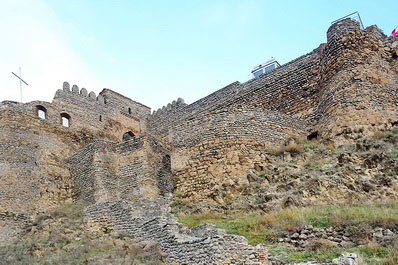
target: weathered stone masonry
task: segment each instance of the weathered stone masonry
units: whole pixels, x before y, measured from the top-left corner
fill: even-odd
[[[299,121],[281,113],[253,108],[240,108],[214,111],[205,115],[198,115],[193,119],[178,125],[172,132],[173,149],[172,154],[172,168],[176,181],[176,190],[188,197],[198,199],[215,199],[212,195],[215,189],[225,181],[231,181],[230,177],[240,177],[242,182],[246,181],[246,175],[249,170],[262,168],[266,162],[265,156],[271,144],[276,139],[282,139],[290,134],[304,133],[306,123]]]
[[[142,199],[154,199],[160,196],[162,192],[170,193],[173,189],[171,181],[168,153],[169,155],[169,150],[152,138],[148,136],[140,136],[132,139],[121,144],[102,140],[97,140],[91,143],[70,158],[71,169],[70,169],[74,182],[75,198],[90,202],[120,199],[134,201]]]
[[[314,131],[324,139],[354,139],[356,131],[366,133],[398,125],[398,37],[387,37],[374,25],[362,31],[356,22],[348,19],[332,25],[327,32],[327,42],[311,52],[259,77],[243,83],[235,82],[189,105],[180,99],[151,114],[149,108],[109,89],[104,89],[99,95],[66,83],[56,93],[53,102],[34,101],[24,104],[7,101],[0,103],[0,244],[11,238],[15,238],[32,217],[73,199],[83,200],[93,204],[85,209],[86,228],[92,232],[104,228],[125,232],[135,237],[156,239],[169,256],[167,260],[181,264],[219,264],[223,262],[234,264],[265,264],[264,249],[248,246],[245,240],[208,227],[188,229],[177,223],[169,214],[169,205],[174,190],[184,197],[200,201],[207,200],[222,204],[222,197],[216,197],[219,186],[232,181],[245,182],[248,170],[261,170],[266,162],[267,149],[290,135],[306,136]],[[67,117],[69,128],[62,127],[61,117]],[[38,117],[39,111],[45,111],[45,120]]]

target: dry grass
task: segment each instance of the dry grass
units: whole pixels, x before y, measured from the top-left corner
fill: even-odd
[[[150,255],[155,255],[159,253],[149,253],[143,250],[138,241],[130,238],[123,238],[123,234],[116,237],[109,235],[105,235],[100,238],[91,238],[84,233],[82,209],[86,206],[83,204],[73,204],[60,207],[45,215],[38,216],[31,227],[37,232],[31,232],[16,242],[7,246],[0,248],[0,265],[17,264],[74,264],[154,264],[165,264],[159,260],[153,261]],[[122,242],[122,244],[116,244],[116,242]]]
[[[388,204],[364,204],[342,205],[327,205],[307,207],[292,207],[283,209],[279,211],[265,214],[251,214],[228,217],[208,212],[204,213],[189,215],[179,215],[180,221],[186,223],[191,227],[206,223],[212,223],[217,225],[218,227],[226,229],[230,233],[239,234],[247,237],[250,243],[257,243],[267,241],[273,238],[275,230],[293,230],[297,227],[305,225],[311,225],[324,228],[333,226],[337,227],[342,226],[353,226],[357,227],[368,226],[374,227],[377,226],[391,228],[398,227],[398,204],[394,203]]]
[[[393,202],[388,204],[368,204],[312,206],[314,207],[300,208],[294,207],[281,210],[281,211],[264,214],[251,214],[226,217],[219,214],[207,212],[199,214],[187,215],[179,215],[180,221],[185,222],[191,227],[206,223],[211,224],[216,224],[217,227],[225,229],[229,233],[241,235],[246,237],[250,244],[265,243],[271,244],[276,241],[277,230],[291,230],[303,225],[312,225],[316,227],[345,226],[351,226],[360,230],[364,227],[398,227],[398,204]],[[313,260],[320,262],[329,262],[333,259],[339,257],[342,252],[354,252],[360,254],[368,265],[392,265],[398,264],[398,246],[394,246],[384,247],[372,242],[358,248],[346,249],[338,248],[335,243],[328,240],[320,239],[314,239],[308,246],[307,250],[298,252],[296,250],[279,245],[270,246],[269,249],[273,255],[281,255],[286,259],[286,263],[301,262]]]
[[[291,142],[286,145],[282,145],[280,149],[282,153],[283,152],[288,152],[294,154],[299,154],[304,152],[304,148],[299,145],[299,144],[295,142]]]

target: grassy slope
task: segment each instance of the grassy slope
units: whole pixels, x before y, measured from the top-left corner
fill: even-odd
[[[34,224],[29,228],[27,233],[19,240],[8,246],[0,248],[0,264],[98,264],[165,264],[160,261],[148,261],[150,253],[146,253],[139,244],[139,242],[133,239],[124,237],[117,234],[105,234],[101,237],[92,237],[84,232],[83,219],[82,212],[85,205],[81,204],[72,204],[63,206],[46,215],[38,216]]]
[[[369,264],[398,264],[398,245],[389,247],[383,247],[371,242],[368,244],[357,248],[349,249],[329,248],[331,247],[321,246],[317,249],[298,252],[292,248],[282,245],[275,244],[276,231],[291,230],[297,226],[306,225],[311,225],[315,227],[327,228],[333,226],[355,226],[360,227],[366,225],[386,227],[394,228],[398,226],[398,204],[390,203],[392,204],[364,204],[328,206],[317,206],[302,208],[295,207],[283,209],[277,212],[265,214],[251,214],[226,217],[217,214],[209,213],[204,213],[189,215],[179,215],[180,221],[186,223],[191,227],[206,223],[216,224],[220,228],[226,229],[229,233],[241,235],[247,237],[250,244],[256,244],[261,243],[268,244],[271,253],[282,257],[286,262],[315,260],[323,262],[331,261],[333,258],[337,258],[343,251],[354,252],[361,254]]]
[[[354,226],[360,229],[364,227],[382,227],[397,230],[398,226],[398,204],[395,200],[387,203],[378,203],[374,202],[331,205],[331,204],[316,205],[304,207],[290,207],[275,211],[259,211],[249,214],[244,214],[248,211],[241,210],[233,215],[224,215],[208,212],[189,214],[190,201],[179,197],[174,204],[174,210],[179,216],[180,221],[186,223],[191,227],[205,223],[215,224],[220,228],[226,229],[230,233],[246,236],[251,244],[264,243],[269,245],[270,252],[283,257],[287,262],[315,260],[325,262],[337,257],[344,251],[356,252],[363,256],[367,264],[398,264],[398,241],[396,246],[381,246],[373,242],[353,249],[341,249],[321,246],[317,249],[298,252],[294,249],[280,244],[276,244],[278,231],[288,231],[303,225],[310,225],[321,228]],[[332,157],[348,151],[359,156],[373,156],[381,153],[392,162],[398,158],[398,129],[385,132],[379,132],[365,142],[365,150],[360,146],[344,146],[337,149],[330,146],[324,145],[317,141],[302,141],[299,145],[295,144],[283,147],[285,151],[309,157],[292,176],[296,178],[301,175],[305,176],[309,171],[323,173],[328,170],[334,173],[336,162],[331,162]],[[265,170],[258,175],[262,178],[272,179],[287,166],[293,169],[297,160],[275,164],[272,170]],[[386,174],[396,177],[398,173],[392,172],[387,169]],[[273,155],[279,155],[281,149],[276,149]],[[287,171],[286,176],[290,177]]]

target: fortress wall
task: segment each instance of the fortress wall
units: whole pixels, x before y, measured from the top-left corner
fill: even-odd
[[[393,50],[394,37],[387,38],[375,25],[362,30],[357,22],[348,19],[332,25],[327,32],[328,42],[323,52],[321,63],[322,67],[321,76],[322,89],[320,95],[320,102],[316,111],[319,121],[315,129],[319,131],[324,138],[334,138],[349,139],[357,137],[356,133],[367,134],[394,125],[398,120],[398,100],[396,96],[398,92],[398,63]],[[396,46],[398,46],[398,38],[395,36]]]
[[[64,81],[63,89],[57,91],[52,103],[40,101],[35,101],[23,104],[15,102],[7,101],[1,103],[0,108],[11,108],[38,116],[38,108],[45,108],[46,112],[46,121],[54,124],[58,126],[62,126],[61,114],[66,114],[70,116],[69,127],[74,130],[81,130],[79,129],[89,130],[97,134],[97,137],[106,138],[113,140],[117,139],[121,141],[124,133],[130,131],[137,135],[141,135],[146,129],[146,117],[150,112],[149,108],[141,104],[124,97],[108,89],[103,90],[97,98],[94,92],[88,93],[85,88],[80,89],[74,84],[71,90],[68,83]],[[127,105],[131,107],[132,114],[130,114]]]
[[[237,93],[239,88],[240,83],[237,81],[223,88],[216,91],[205,97],[198,100],[193,103],[188,105],[184,103],[182,99],[180,99],[175,102],[155,111],[148,119],[148,127],[151,132],[159,136],[166,142],[170,142],[168,135],[171,128],[175,127],[178,123],[207,110],[212,107],[216,104],[224,99],[229,97]]]
[[[70,173],[72,177],[73,183],[73,196],[75,199],[79,199],[90,202],[94,202],[95,187],[94,183],[95,183],[94,153],[96,147],[96,143],[90,143],[69,158],[69,164],[71,164],[69,168]]]
[[[60,113],[66,113],[71,116],[70,127],[79,129],[84,128],[91,130],[95,130],[104,129],[105,125],[105,117],[114,115],[114,110],[105,105],[103,100],[100,96],[97,101],[97,98],[93,91],[87,94],[87,90],[83,88],[79,90],[79,89],[75,84],[72,88],[72,90],[69,89],[69,84],[65,82],[62,90],[57,90],[52,103],[57,113],[49,113],[49,118],[58,124],[61,124],[61,120]]]
[[[53,111],[49,111],[49,119],[55,123],[60,124],[61,122],[60,113],[66,113],[71,116],[70,127],[74,129],[80,129],[85,128],[96,132],[105,130],[108,134],[121,141],[124,133],[130,131],[139,136],[145,128],[145,118],[141,119],[129,114],[126,105],[122,106],[120,98],[113,95],[118,93],[108,90],[104,90],[97,98],[93,92],[88,93],[83,87],[79,93],[79,88],[75,84],[70,92],[68,83],[64,83],[64,89],[57,91],[51,106],[55,111],[52,116]],[[127,98],[120,96],[126,104],[130,103],[130,107],[135,105],[140,106],[134,109],[137,113],[139,108],[149,112],[147,108],[142,106]],[[32,109],[37,109],[33,104]]]
[[[236,82],[202,99],[181,108],[167,116],[156,117],[157,112],[148,119],[149,130],[168,143],[172,144],[170,130],[202,113],[209,113],[213,111],[238,106],[247,106],[276,111],[301,119],[309,121],[313,129],[323,133],[326,138],[341,134],[345,130],[351,131],[354,129],[361,132],[365,127],[371,131],[384,126],[391,126],[396,123],[396,116],[397,68],[397,59],[398,55],[396,37],[386,37],[377,27],[373,26],[361,31],[358,24],[354,21],[347,19],[331,26],[327,34],[328,43],[320,45],[317,49],[257,78],[248,81],[242,84]],[[346,129],[351,122],[353,128]],[[365,107],[369,103],[371,107]]]
[[[306,123],[277,112],[251,108],[238,108],[221,110],[198,116],[194,119],[179,124],[172,132],[173,147],[171,155],[171,161],[172,171],[176,180],[176,190],[186,197],[197,199],[213,199],[217,190],[223,182],[236,181],[246,181],[246,175],[249,170],[261,170],[266,162],[265,157],[266,153],[278,146],[277,142],[290,134],[303,134]]]
[[[216,229],[214,225],[203,225],[189,229],[179,223],[173,218],[168,215],[165,209],[168,202],[163,200],[159,200],[155,202],[142,201],[138,203],[132,203],[125,201],[111,201],[95,204],[88,207],[84,210],[84,220],[89,231],[93,233],[98,233],[97,231],[103,229],[125,233],[134,238],[138,238],[144,240],[155,240],[163,251],[167,253],[167,262],[171,264],[196,264],[200,265],[215,264],[269,264],[267,257],[266,249],[260,245],[256,246],[251,246],[244,237],[240,236],[227,234],[224,229]]]
[[[260,108],[264,110],[271,110],[290,115],[293,117],[309,120],[313,119],[313,113],[318,103],[319,81],[321,45],[319,48],[284,65],[249,81],[242,84],[238,94],[232,97],[224,99],[226,100],[220,103],[218,107],[245,105]]]
[[[64,160],[92,139],[90,135],[77,131],[72,131],[42,120],[30,113],[24,112],[24,104],[13,104],[15,108],[1,108],[0,114],[0,221],[0,244],[17,236],[20,230],[25,224],[30,222],[32,216],[45,212],[71,199],[71,179]]]
[[[148,120],[148,128],[152,133],[157,135],[167,142],[170,142],[168,135],[171,128],[175,127],[178,123],[183,121],[189,119],[200,113],[208,111],[225,99],[237,94],[240,88],[240,83],[237,81],[225,87],[216,91],[205,97],[200,99],[189,105],[185,104],[177,104],[170,104],[158,110],[151,115]]]
[[[172,190],[172,186],[170,172],[169,160],[167,156],[168,151],[162,145],[152,138],[148,136],[136,137],[120,144],[102,140],[97,140],[87,146],[75,154],[70,159],[70,170],[74,183],[75,198],[93,202],[120,199],[135,201],[144,198],[149,199],[153,199]]]
[[[184,114],[184,110],[188,105],[180,98],[176,101],[174,101],[153,112],[151,116],[148,117],[148,128],[150,128],[151,132],[163,137],[167,135],[169,130],[177,120],[179,120]]]
[[[151,113],[151,109],[148,107],[138,102],[134,101],[129,98],[109,89],[103,89],[103,91],[99,93],[104,99],[105,103],[112,108],[119,110],[131,116],[135,117],[139,119],[145,119]]]
[[[243,83],[235,82],[226,87],[215,92],[210,95],[180,109],[178,113],[174,113],[168,117],[157,118],[155,113],[149,118],[148,125],[149,130],[157,134],[165,140],[169,140],[167,137],[170,129],[178,125],[179,123],[192,118],[197,115],[215,110],[222,109],[232,106],[250,106],[267,110],[278,111],[299,118],[309,120],[313,119],[313,115],[318,102],[320,59],[321,47],[309,53],[258,77]]]

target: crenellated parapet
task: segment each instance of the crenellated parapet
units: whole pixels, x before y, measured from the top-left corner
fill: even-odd
[[[80,90],[78,86],[74,84],[72,87],[72,89],[70,89],[70,85],[68,82],[64,82],[63,85],[62,90],[58,90],[57,93],[63,92],[67,94],[73,95],[73,96],[77,95],[83,98],[87,98],[89,100],[94,100],[101,104],[105,104],[104,99],[105,98],[101,95],[96,96],[96,94],[94,91],[88,92],[86,88],[81,88]]]
[[[188,106],[187,105],[182,98],[178,98],[178,99],[173,101],[165,106],[162,107],[155,111],[153,111],[152,116],[153,117],[155,118],[160,116],[167,115],[176,111],[186,106]]]

